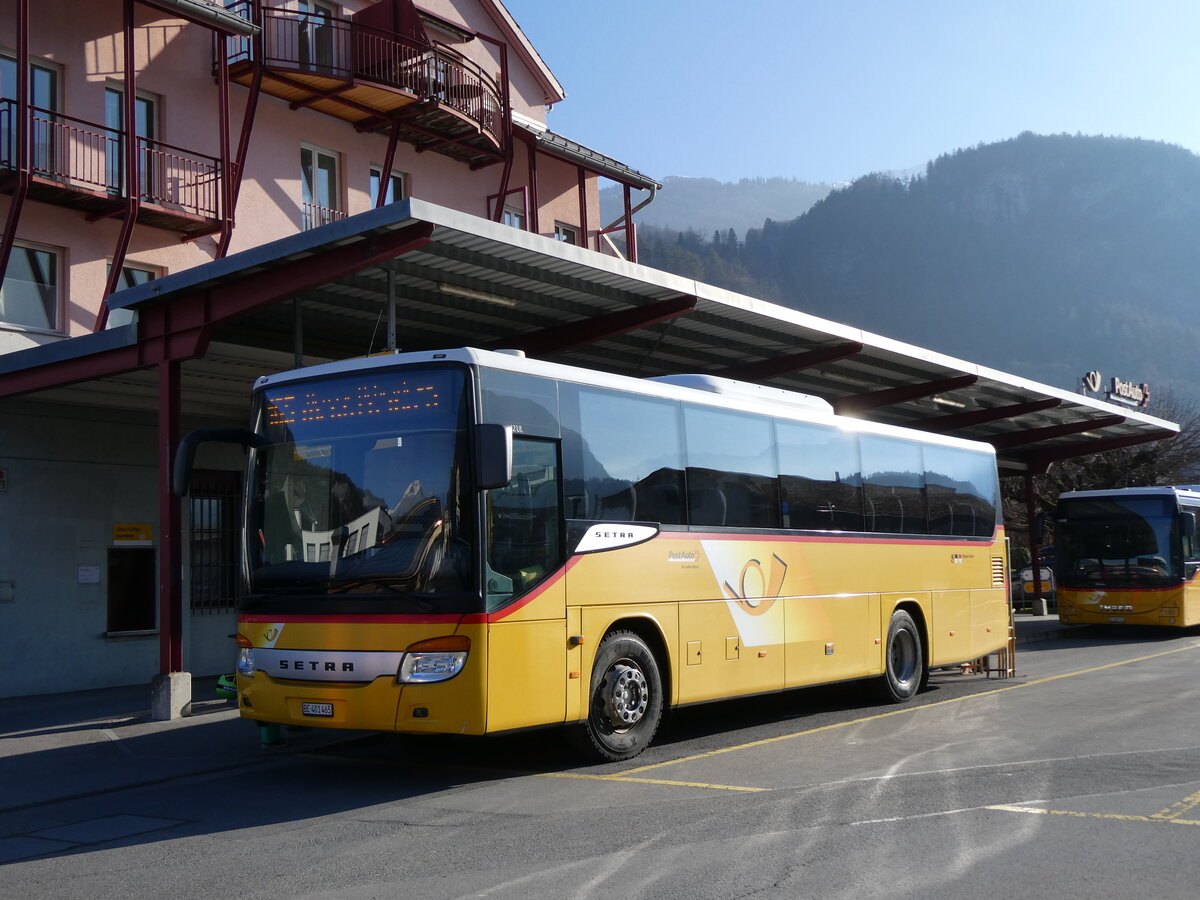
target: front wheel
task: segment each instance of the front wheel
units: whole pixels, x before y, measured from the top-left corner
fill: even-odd
[[[641,753],[652,741],[662,718],[664,701],[661,675],[656,658],[645,642],[634,632],[620,631],[607,634],[598,647],[591,675],[588,713],[583,727],[575,730],[576,743],[586,755],[605,761],[627,760]]]
[[[912,698],[926,681],[927,675],[923,650],[921,633],[911,615],[903,610],[896,610],[891,617],[885,650],[885,672],[880,681],[880,693],[885,702],[902,703]]]

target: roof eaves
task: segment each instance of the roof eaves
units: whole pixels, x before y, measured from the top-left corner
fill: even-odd
[[[660,190],[662,184],[617,160],[559,134],[514,116],[513,121],[515,125],[534,137],[540,148],[551,154],[585,166],[601,174],[643,190]]]

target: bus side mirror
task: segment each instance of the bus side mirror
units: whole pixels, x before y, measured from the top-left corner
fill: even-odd
[[[512,478],[512,426],[485,423],[474,426],[475,440],[475,487],[481,490],[502,488],[509,484]]]
[[[172,475],[172,493],[178,497],[186,496],[190,489],[190,478],[196,452],[201,444],[207,442],[239,443],[243,448],[263,446],[266,442],[264,438],[245,429],[212,428],[210,429],[199,429],[188,434],[180,443],[176,451]]]
[[[1181,534],[1185,537],[1194,537],[1197,532],[1197,525],[1196,514],[1193,512],[1181,512],[1179,515]]]

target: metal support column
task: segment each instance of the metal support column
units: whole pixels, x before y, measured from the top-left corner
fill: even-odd
[[[137,131],[136,102],[136,63],[134,34],[135,24],[133,0],[123,0],[123,66],[124,70],[123,119],[121,131],[123,171],[122,188],[125,194],[126,207],[102,300],[94,328],[95,332],[104,331],[107,322],[108,308],[104,300],[116,291],[121,281],[124,261],[140,209],[141,189],[140,141]]]
[[[16,141],[15,183],[3,235],[0,239],[0,283],[2,285],[15,241],[17,229],[31,178],[29,152],[30,148],[29,65],[28,35],[29,29],[28,8],[29,0],[19,0],[17,8],[17,120],[13,130]]]
[[[1033,576],[1034,590],[1032,601],[1032,613],[1039,615],[1046,615],[1048,602],[1042,593],[1041,565],[1040,550],[1040,537],[1037,533],[1037,507],[1033,473],[1027,473],[1024,477],[1026,510],[1028,525],[1028,537],[1031,571]]]
[[[158,390],[159,420],[158,433],[159,455],[159,602],[160,674],[183,671],[182,623],[181,534],[182,527],[181,500],[171,493],[171,477],[174,455],[180,436],[180,364],[178,360],[167,359],[158,364],[159,383]]]

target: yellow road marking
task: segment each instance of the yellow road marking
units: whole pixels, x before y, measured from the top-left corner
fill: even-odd
[[[1200,792],[1197,792],[1165,809],[1162,810],[1152,816],[1153,819],[1173,820],[1177,820],[1179,816],[1191,810],[1200,803]]]
[[[1108,813],[1093,813],[1063,810],[1056,810],[1014,805],[1001,804],[984,807],[990,810],[1005,811],[1032,814],[1127,821],[1147,823],[1164,823],[1195,826],[1200,825],[1200,821],[1166,818],[1160,815],[1148,816]]]
[[[621,775],[600,775],[569,773],[536,773],[544,777],[548,777],[616,782],[624,782],[684,787],[745,792],[767,792],[774,789],[754,787],[668,780],[639,778],[632,778]]]
[[[909,706],[887,712],[754,741],[662,762],[625,770],[620,777],[625,777],[668,766],[712,757],[723,754],[765,746],[779,742],[832,730],[880,720],[894,716],[911,714],[959,702],[997,695],[1006,692],[1149,660],[1184,651],[1200,648],[1200,643],[1183,646],[1127,660],[1037,679],[1031,681],[918,706]]]

